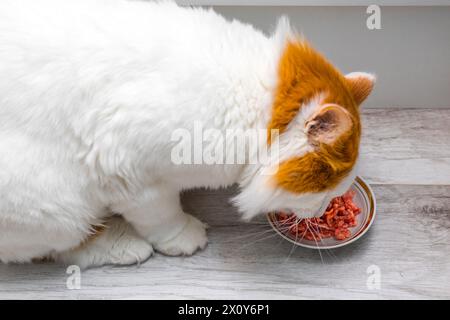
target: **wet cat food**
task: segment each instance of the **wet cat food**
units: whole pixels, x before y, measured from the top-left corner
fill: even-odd
[[[357,225],[357,215],[362,211],[353,203],[354,191],[348,191],[343,195],[333,199],[328,206],[325,212],[321,217],[315,218],[301,219],[297,217],[292,213],[280,212],[276,214],[276,219],[278,220],[280,229],[289,233],[297,239],[304,239],[314,241],[326,238],[333,237],[337,240],[345,240],[351,236],[351,232],[349,228],[353,227]]]

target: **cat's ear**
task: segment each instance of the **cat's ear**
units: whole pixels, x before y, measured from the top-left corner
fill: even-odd
[[[352,118],[348,111],[342,107],[334,104],[328,104],[319,107],[318,109],[305,123],[308,139],[313,145],[317,145],[321,143],[331,144],[344,133],[351,129],[353,122]]]
[[[376,79],[375,75],[367,73],[361,72],[353,72],[346,75],[345,77],[349,86],[351,92],[356,103],[359,105],[368,97],[372,90],[374,86]]]

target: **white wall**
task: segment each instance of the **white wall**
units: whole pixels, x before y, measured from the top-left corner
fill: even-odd
[[[379,78],[376,89],[366,105],[370,107],[388,107],[392,106],[409,107],[450,107],[450,6],[402,7],[381,7],[382,30],[368,30],[366,26],[366,7],[309,7],[287,6],[283,7],[265,6],[214,6],[215,10],[230,18],[234,18],[251,23],[267,32],[271,31],[278,17],[286,13],[291,19],[292,24],[334,63],[345,72],[361,70],[375,72]]]
[[[385,6],[419,6],[442,5],[450,5],[450,0],[176,0],[177,3],[184,5],[211,5],[215,6],[234,5],[253,5],[262,6],[260,5],[269,6],[367,6],[373,4]]]

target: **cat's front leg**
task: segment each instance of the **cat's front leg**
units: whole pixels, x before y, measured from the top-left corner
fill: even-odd
[[[173,256],[184,255],[191,255],[200,249],[203,249],[207,245],[206,226],[196,218],[188,214],[184,213],[180,205],[179,192],[162,188],[154,188],[147,190],[130,204],[119,210],[127,221],[133,225],[139,234],[147,239],[153,246],[158,251],[164,254]]]

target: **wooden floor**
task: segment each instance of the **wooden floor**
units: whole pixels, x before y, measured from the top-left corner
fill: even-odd
[[[364,134],[362,153],[361,175],[372,185],[378,202],[378,217],[367,235],[350,246],[335,250],[319,252],[315,250],[296,248],[276,235],[262,219],[247,224],[239,222],[239,217],[227,200],[236,190],[232,188],[219,191],[191,191],[182,196],[185,209],[210,224],[209,237],[210,242],[206,250],[188,258],[173,258],[157,255],[138,267],[106,267],[81,273],[81,290],[69,290],[66,286],[66,267],[49,264],[27,265],[0,265],[0,298],[45,298],[120,299],[141,298],[160,299],[164,298],[185,299],[197,298],[204,299],[282,299],[329,298],[333,299],[352,298],[386,299],[450,298],[450,109],[439,110],[415,109],[406,110],[390,109],[372,109],[364,111]],[[374,279],[373,270],[379,274],[380,288],[370,285]]]

